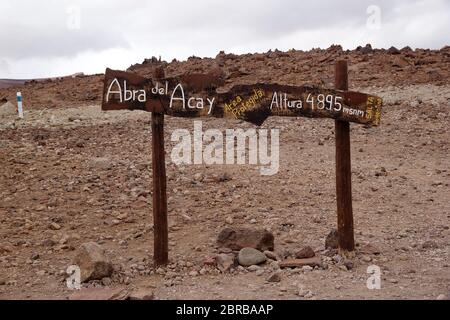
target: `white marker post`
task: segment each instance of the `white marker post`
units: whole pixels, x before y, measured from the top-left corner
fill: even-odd
[[[24,117],[23,110],[22,101],[22,97],[21,92],[17,92],[17,100],[18,112],[19,118],[23,119],[22,118]]]

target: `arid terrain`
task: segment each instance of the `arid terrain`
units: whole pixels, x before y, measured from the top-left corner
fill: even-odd
[[[66,299],[74,293],[66,285],[66,269],[72,262],[81,244],[91,241],[103,246],[115,269],[110,277],[84,283],[82,287],[101,287],[149,290],[159,299],[450,299],[450,46],[440,50],[404,49],[374,50],[368,46],[349,51],[333,46],[325,50],[295,51],[239,55],[220,53],[214,58],[190,58],[186,61],[161,62],[154,57],[132,67],[128,70],[149,77],[157,66],[163,65],[168,76],[197,72],[219,72],[226,80],[226,87],[240,83],[271,82],[283,84],[310,84],[333,88],[335,60],[349,60],[349,89],[378,95],[384,99],[381,126],[372,128],[351,124],[352,177],[356,256],[348,260],[325,246],[325,238],[336,225],[334,120],[328,119],[271,117],[260,128],[280,128],[280,169],[276,175],[263,176],[255,165],[174,165],[169,155],[176,142],[171,141],[171,133],[178,128],[193,130],[193,119],[166,117],[165,128],[169,230],[169,267],[153,268],[153,235],[150,113],[138,111],[101,111],[102,75],[78,76],[27,82],[21,86],[0,89],[0,299]],[[217,235],[226,227],[235,228],[266,229],[274,235],[274,258],[256,267],[235,266],[223,272],[215,263],[217,255],[230,253],[216,244]],[[278,261],[290,256],[309,245],[322,262],[317,268],[278,268]],[[235,120],[204,118],[203,129],[254,128],[251,124]],[[381,267],[381,289],[368,290],[366,284],[370,264]],[[9,102],[15,106],[16,91],[22,91],[25,117],[19,120]],[[278,278],[269,280],[275,271]]]

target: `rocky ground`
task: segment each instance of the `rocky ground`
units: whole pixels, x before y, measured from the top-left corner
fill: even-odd
[[[105,112],[100,111],[101,75],[79,77],[28,83],[20,88],[24,97],[25,119],[20,121],[4,107],[0,112],[0,299],[64,299],[74,294],[66,285],[66,268],[78,258],[82,243],[94,242],[106,253],[96,252],[115,270],[103,279],[84,282],[83,287],[122,288],[128,292],[143,290],[158,299],[358,299],[444,299],[450,294],[450,194],[449,190],[450,106],[450,50],[372,50],[368,47],[346,52],[336,46],[325,50],[278,52],[239,56],[221,53],[214,59],[192,58],[185,62],[173,62],[165,66],[169,75],[185,72],[219,70],[227,80],[227,86],[259,80],[293,84],[309,83],[332,87],[334,60],[345,57],[350,61],[350,88],[379,95],[385,100],[381,126],[376,128],[352,125],[353,206],[357,249],[355,258],[341,257],[335,250],[325,247],[325,238],[336,225],[334,125],[333,120],[272,117],[261,128],[280,128],[280,170],[275,176],[261,176],[257,165],[200,165],[178,166],[167,156],[170,266],[156,269],[152,265],[153,240],[150,114],[142,112],[117,111]],[[258,265],[243,266],[229,260],[238,254],[218,244],[217,237],[224,228],[245,228],[252,230],[267,229],[274,237],[274,249],[263,257],[256,255]],[[283,259],[295,256],[301,248],[309,256],[313,253],[320,263],[314,267],[280,268]],[[192,119],[166,117],[165,137],[167,155],[172,151],[171,133],[178,128],[194,129]],[[252,128],[251,124],[233,120],[203,119],[203,129]],[[381,290],[369,290],[366,286],[370,264],[381,268]],[[129,69],[147,76],[161,62],[150,59]],[[0,89],[0,101],[13,101],[17,88]]]

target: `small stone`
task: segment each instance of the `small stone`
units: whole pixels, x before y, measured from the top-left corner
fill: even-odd
[[[212,256],[210,257],[206,257],[204,261],[203,262],[204,265],[211,266],[215,266],[217,264],[216,257],[212,257]]]
[[[295,253],[295,257],[299,259],[311,258],[315,256],[315,253],[313,249],[309,246],[306,246],[304,247]]]
[[[194,180],[199,182],[203,181],[204,177],[205,176],[201,173],[196,173],[194,176]]]
[[[257,271],[261,269],[261,267],[257,265],[252,265],[248,267],[247,270],[252,272]]]
[[[219,253],[223,253],[228,254],[233,252],[233,250],[229,248],[222,247],[221,246],[218,250]]]
[[[276,254],[272,251],[270,251],[266,250],[265,252],[264,250],[264,253],[268,259],[275,260],[275,261],[279,260]]]
[[[230,181],[232,178],[230,174],[226,172],[225,172],[221,174],[217,177],[218,182],[223,182]]]
[[[48,247],[52,247],[57,243],[53,240],[51,239],[47,239],[42,242],[42,246]]]
[[[108,277],[106,277],[101,280],[103,285],[106,286],[110,286],[112,283],[112,279]]]
[[[199,275],[200,274],[196,271],[191,271],[190,273],[189,271],[189,276],[190,276],[194,277]]]
[[[164,275],[166,273],[164,269],[160,267],[156,269],[156,273],[160,275]]]
[[[305,290],[304,288],[300,286],[301,287],[299,287],[297,292],[298,296],[303,297],[304,297],[310,292],[309,290]]]
[[[129,295],[129,300],[153,300],[154,298],[154,294],[151,290],[144,288],[139,288],[135,290]]]
[[[341,263],[344,259],[341,255],[337,254],[333,256],[332,259],[333,261],[337,263]]]
[[[89,163],[90,168],[100,170],[107,170],[111,169],[112,165],[112,160],[106,157],[95,157],[94,159],[93,157]]]
[[[313,270],[313,267],[309,266],[310,265],[306,265],[302,267],[302,269],[304,272],[308,272]]]
[[[388,280],[390,283],[397,284],[398,282],[398,280],[396,279],[390,279]]]
[[[231,217],[227,217],[225,220],[226,223],[229,224],[233,224],[233,218]]]
[[[258,250],[253,248],[247,247],[240,250],[238,256],[238,261],[240,265],[245,266],[255,265],[260,264],[266,261],[267,258],[266,258],[265,254]]]
[[[280,268],[279,261],[272,261],[270,264],[271,269],[274,270],[279,270]]]
[[[417,108],[420,104],[418,100],[415,100],[411,102],[410,105],[412,108]]]
[[[64,234],[60,240],[59,243],[62,244],[73,244],[75,241],[80,239],[80,236],[77,234],[68,235],[70,234]]]
[[[10,247],[5,245],[0,245],[0,255],[10,253],[14,250]]]
[[[271,274],[266,280],[268,282],[280,282],[281,280],[281,276],[280,272],[275,272]]]
[[[337,230],[333,228],[327,236],[325,242],[325,248],[328,249],[337,249],[338,247],[338,239],[339,239]]]
[[[261,268],[261,269],[258,270],[254,273],[258,276],[260,276],[264,274],[265,272],[265,270]]]
[[[377,255],[381,253],[381,250],[373,245],[369,244],[364,244],[366,245],[362,245],[359,250],[360,252],[360,253],[373,255]]]
[[[372,260],[373,259],[369,256],[363,256],[362,259],[362,261],[367,262],[371,262]]]
[[[50,222],[49,229],[54,230],[60,230],[61,228],[61,227],[58,223],[52,222],[51,224]]]
[[[352,270],[354,268],[354,264],[353,261],[352,261],[348,259],[345,259],[343,263],[348,270]]]
[[[422,245],[422,248],[425,249],[437,249],[438,247],[438,246],[436,242],[431,240],[427,240],[429,241],[425,241]]]
[[[225,272],[229,271],[235,264],[235,258],[233,254],[229,254],[221,253],[223,254],[219,254],[216,259],[217,265],[220,271]]]
[[[437,296],[436,300],[447,300],[447,296],[445,294],[441,294]]]
[[[305,266],[309,266],[313,267],[321,265],[321,261],[320,257],[315,256],[315,257],[304,259],[287,259],[279,263],[280,268],[299,268]]]

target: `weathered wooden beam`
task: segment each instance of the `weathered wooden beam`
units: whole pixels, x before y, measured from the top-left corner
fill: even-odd
[[[339,250],[345,255],[349,252],[353,252],[355,247],[354,238],[352,200],[351,175],[351,163],[350,140],[350,126],[349,122],[339,120],[335,120],[335,131],[336,141],[335,145],[336,151],[336,188],[337,208],[338,236]],[[348,74],[347,61],[337,61],[335,68],[335,88],[341,90],[348,90]]]
[[[165,157],[164,144],[164,114],[155,112],[153,112],[151,121],[152,137],[152,155],[153,189],[153,209],[154,231],[154,262],[155,266],[166,265],[168,262],[168,230],[167,207],[166,182]]]

